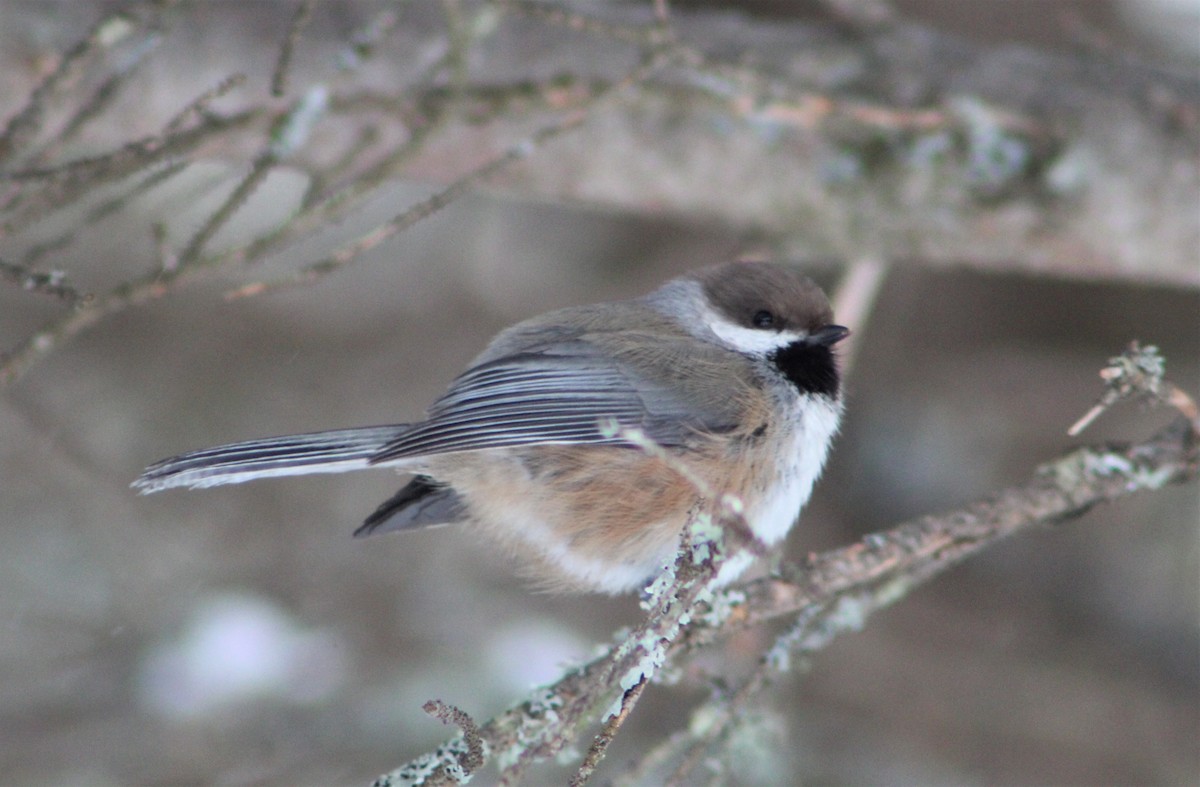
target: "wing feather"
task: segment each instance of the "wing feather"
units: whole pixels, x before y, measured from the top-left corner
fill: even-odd
[[[615,444],[622,440],[606,435],[600,425],[613,421],[623,426],[641,428],[662,445],[677,445],[691,422],[701,420],[681,394],[647,378],[593,344],[579,339],[550,343],[490,359],[456,378],[450,389],[429,408],[429,418],[395,440],[372,458],[374,464],[415,456],[533,444]]]

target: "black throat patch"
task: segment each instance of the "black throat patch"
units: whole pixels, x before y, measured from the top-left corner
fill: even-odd
[[[834,398],[838,393],[840,380],[833,354],[829,347],[797,341],[774,352],[767,359],[802,393],[821,394]]]

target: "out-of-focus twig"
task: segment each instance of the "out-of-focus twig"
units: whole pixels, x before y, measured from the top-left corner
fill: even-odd
[[[40,162],[49,160],[80,134],[87,125],[101,116],[110,107],[134,74],[163,40],[163,33],[159,30],[149,30],[134,50],[125,60],[93,93],[90,99],[78,106],[59,132],[37,151],[36,160]]]
[[[241,287],[228,294],[233,298],[253,296],[287,287],[310,282],[338,270],[385,241],[433,214],[492,176],[516,162],[526,158],[550,141],[579,127],[588,119],[589,113],[599,102],[623,89],[644,79],[663,64],[664,57],[652,56],[626,76],[591,97],[585,105],[544,126],[510,147],[500,155],[466,173],[438,192],[339,248],[323,259],[305,266],[292,274],[270,282],[255,282]]]
[[[844,377],[852,369],[867,328],[874,304],[888,273],[889,265],[882,260],[874,257],[865,257],[849,263],[832,299],[835,319],[851,328],[851,335],[839,345],[840,368]]]
[[[284,160],[305,142],[318,117],[323,114],[327,105],[327,95],[322,86],[316,86],[299,99],[286,111],[280,113],[272,125],[266,142],[250,170],[192,238],[178,257],[178,265],[189,266],[198,259],[205,246],[245,203],[280,161]]]
[[[483,165],[462,176],[443,189],[410,207],[387,222],[376,227],[341,247],[319,261],[305,265],[296,272],[272,281],[253,282],[228,293],[227,297],[236,298],[254,296],[315,281],[343,267],[380,244],[440,210],[459,198],[478,184],[516,161],[525,158],[547,141],[580,125],[587,118],[585,113],[576,113],[559,122],[544,128]]]
[[[65,283],[66,273],[62,271],[41,272],[23,265],[0,260],[0,278],[28,291],[46,294],[60,299],[71,305],[81,302],[90,297],[82,294]]]
[[[209,109],[212,102],[244,84],[247,80],[247,76],[240,71],[226,76],[212,87],[202,93],[189,103],[164,125],[164,133],[169,135],[179,130],[194,118],[202,118]]]
[[[55,66],[30,94],[24,107],[11,118],[0,135],[0,165],[5,165],[22,153],[36,136],[41,132],[50,103],[65,91],[92,58],[101,52],[112,47],[163,11],[177,0],[159,0],[130,5],[102,18],[80,39],[60,56]]]
[[[314,0],[303,0],[297,9],[289,26],[288,31],[279,53],[276,64],[272,74],[270,91],[272,96],[281,97],[287,92],[294,51],[302,33],[311,17],[314,5]]]
[[[1109,359],[1109,364],[1099,372],[1106,389],[1097,403],[1074,424],[1068,429],[1068,435],[1077,436],[1110,407],[1119,401],[1136,398],[1170,405],[1191,421],[1195,429],[1200,433],[1200,411],[1192,397],[1172,383],[1164,379],[1165,363],[1156,346],[1152,345],[1143,346],[1134,340],[1123,354]]]
[[[243,129],[263,116],[262,112],[249,110],[226,116],[207,116],[202,123],[192,128],[136,140],[107,153],[78,159],[52,166],[0,172],[0,181],[46,181],[40,190],[28,194],[20,203],[20,212],[15,211],[16,203],[8,205],[11,214],[0,225],[5,232],[12,233],[42,219],[50,212],[74,203],[95,192],[101,187],[165,162],[185,157],[201,146],[212,142],[221,135]]]

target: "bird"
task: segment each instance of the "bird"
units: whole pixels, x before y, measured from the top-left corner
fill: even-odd
[[[697,478],[710,493],[738,501],[747,526],[760,544],[777,545],[793,527],[822,470],[842,416],[843,398],[835,346],[850,330],[834,322],[830,303],[821,288],[797,269],[772,262],[737,260],[696,269],[633,299],[565,307],[503,329],[430,406],[423,421],[256,439],[188,452],[150,465],[131,485],[144,495],[175,487],[202,488],[272,477],[390,467],[413,478],[367,517],[355,536],[456,523],[475,529],[501,551],[517,558],[526,577],[547,590],[617,594],[640,591],[674,561],[684,528],[701,497]],[[733,582],[754,560],[745,549],[723,565],[716,584]],[[658,447],[649,452],[633,435]]]

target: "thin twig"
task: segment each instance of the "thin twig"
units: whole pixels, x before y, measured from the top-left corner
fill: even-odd
[[[486,746],[480,733],[478,726],[469,714],[455,706],[440,700],[429,700],[422,706],[425,712],[446,724],[452,724],[461,730],[467,750],[460,759],[460,765],[467,778],[484,765],[486,753]]]
[[[730,552],[745,548],[756,557],[763,557],[770,553],[769,547],[756,535],[744,516],[744,501],[735,495],[729,494],[718,496],[711,486],[687,461],[671,453],[654,441],[640,428],[623,427],[613,419],[600,422],[600,432],[608,438],[619,438],[622,442],[629,443],[675,472],[693,488],[700,499],[714,501],[719,508],[723,526],[728,530],[733,539],[730,544]]]
[[[315,281],[343,267],[388,239],[400,233],[443,208],[463,195],[479,183],[516,161],[526,157],[544,141],[578,126],[584,118],[580,115],[557,125],[547,127],[526,141],[511,148],[500,156],[473,170],[424,200],[420,201],[392,219],[339,248],[322,260],[306,265],[291,275],[269,282],[251,283],[229,293],[227,297],[234,298],[253,296]]]
[[[609,744],[642,692],[629,693],[638,685],[654,679],[670,647],[688,623],[704,616],[702,607],[729,556],[758,542],[744,520],[740,503],[727,497],[715,501],[707,484],[680,461],[641,436],[637,430],[620,429],[610,424],[602,427],[655,456],[693,484],[698,497],[683,532],[676,558],[647,589],[642,605],[647,617],[614,648],[605,659],[590,665],[585,683],[575,688],[556,710],[557,728],[528,730],[519,736],[520,748],[501,771],[501,784],[517,785],[528,766],[564,747],[587,716],[604,701],[617,686],[625,692],[617,706],[609,710],[605,728],[594,743],[580,771],[585,782],[604,755]],[[621,717],[614,725],[612,717]]]
[[[214,262],[214,266],[253,261],[331,222],[339,220],[351,208],[402,170],[422,150],[435,133],[446,126],[451,98],[440,105],[428,121],[414,128],[408,140],[397,146],[367,171],[333,193],[325,194],[323,184],[336,179],[336,172],[350,163],[346,156],[324,172],[315,173],[298,211],[272,231],[256,239],[246,246],[232,250]],[[385,10],[369,29],[372,35],[370,48],[398,22],[398,14]],[[259,290],[261,283],[252,284],[230,295],[236,297],[253,294],[278,286],[284,287],[297,282],[286,279]],[[429,68],[423,79],[433,79],[449,62],[452,53],[448,52]],[[346,107],[346,101],[332,97],[327,100],[331,111]],[[297,278],[306,282],[312,274],[301,272]],[[473,29],[479,25],[467,25]]]
[[[387,240],[440,210],[486,180],[518,161],[525,159],[550,141],[581,126],[599,101],[644,78],[663,63],[660,58],[650,58],[626,77],[592,98],[588,105],[568,113],[556,121],[539,129],[498,156],[473,169],[431,196],[339,248],[323,259],[305,266],[288,276],[272,281],[253,282],[230,292],[227,297],[235,298],[255,296],[314,281],[340,269]]]
[[[62,55],[55,66],[30,94],[25,106],[10,119],[0,136],[0,165],[19,155],[42,130],[49,103],[61,93],[85,67],[87,60],[94,56],[99,50],[109,48],[134,31],[136,20],[128,9],[123,9],[101,19],[80,39]]]
[[[645,675],[636,684],[623,693],[619,712],[609,717],[593,741],[578,770],[569,783],[570,787],[583,787],[591,777],[602,760],[620,728],[628,718],[649,682],[649,678]]]
[[[1120,401],[1136,397],[1160,401],[1164,370],[1164,363],[1157,347],[1150,345],[1143,347],[1135,340],[1121,355],[1110,358],[1108,364],[1099,374],[1105,385],[1105,391],[1096,404],[1067,430],[1068,436],[1076,436],[1111,406]]]
[[[202,117],[207,113],[212,102],[245,83],[247,78],[243,72],[236,72],[225,77],[212,87],[202,93],[190,102],[172,118],[168,122],[164,127],[163,133],[169,135],[179,130],[190,120],[194,117]]]
[[[118,213],[129,206],[132,201],[146,194],[153,189],[181,172],[192,163],[186,159],[161,167],[151,172],[123,193],[101,203],[88,211],[85,217],[68,228],[59,235],[29,247],[22,256],[22,262],[28,265],[50,253],[66,247],[75,242],[83,231]]]
[[[195,235],[179,256],[179,266],[189,266],[198,258],[205,245],[244,204],[280,161],[291,156],[306,143],[315,124],[327,107],[327,91],[319,85],[308,91],[277,117],[267,134],[268,140],[256,158],[251,169],[234,190]]]
[[[680,756],[677,767],[665,783],[665,787],[683,787],[697,764],[711,756],[714,745],[728,737],[732,729],[745,711],[773,681],[785,673],[807,671],[813,655],[827,645],[840,633],[861,629],[865,617],[900,600],[902,594],[893,593],[886,586],[872,587],[860,593],[840,595],[832,604],[811,604],[801,610],[789,628],[778,636],[760,658],[757,667],[732,690],[724,690],[693,711],[692,719],[681,736],[668,739],[665,743],[669,752],[680,748],[689,738],[692,742]],[[651,751],[652,759],[660,759],[663,755]],[[635,764],[635,770],[645,770]]]
[[[279,97],[286,95],[293,57],[295,48],[304,29],[309,21],[314,7],[314,0],[303,0],[294,15],[289,26],[287,34],[282,45],[272,74],[270,91],[272,96]]]
[[[69,118],[61,130],[39,150],[36,157],[36,161],[48,161],[68,144],[91,122],[99,117],[111,106],[123,87],[127,85],[138,69],[163,40],[163,30],[151,30],[128,57],[125,62],[94,91],[90,99],[82,103]]]
[[[167,160],[184,157],[203,144],[210,143],[221,134],[239,130],[261,117],[262,112],[251,110],[228,116],[207,116],[202,124],[190,129],[136,140],[107,153],[47,168],[0,172],[0,180],[48,180],[47,184],[38,192],[27,195],[21,202],[22,211],[3,221],[3,230],[10,233],[41,219],[51,210],[59,210],[76,202],[99,188]]]
[[[874,257],[864,257],[851,262],[843,275],[833,299],[834,317],[842,323],[852,327],[852,333],[847,339],[839,344],[839,355],[841,371],[844,377],[853,367],[877,297],[887,276],[890,266],[882,260]]]
[[[69,305],[74,305],[91,297],[80,293],[72,287],[64,283],[66,278],[66,273],[61,271],[40,272],[26,266],[0,260],[0,278],[14,284],[27,291],[50,295],[64,301]]]
[[[368,59],[373,56],[380,43],[399,25],[400,19],[398,8],[403,4],[403,0],[393,0],[392,7],[383,9],[370,20],[351,34],[349,45],[338,55],[338,65],[343,72],[354,72]]]
[[[317,207],[326,196],[331,184],[347,176],[359,163],[360,158],[374,145],[379,141],[381,134],[377,124],[369,124],[357,130],[354,138],[341,153],[326,169],[313,172],[304,196],[301,201],[299,214],[303,214]]]
[[[671,774],[663,783],[665,787],[682,787],[687,784],[692,771],[708,756],[713,745],[720,739],[726,736],[733,722],[738,708],[761,690],[766,681],[764,669],[756,669],[741,685],[732,697],[724,697],[717,701],[708,703],[695,710],[692,715],[693,720],[704,713],[705,725],[689,725],[690,728],[700,727],[699,731],[691,735],[692,743],[680,756],[680,762]]]
[[[197,260],[204,247],[244,204],[270,173],[276,164],[275,157],[268,155],[264,155],[257,158],[251,168],[234,189],[193,235],[190,241],[178,255],[175,262],[177,266],[187,267]]]

